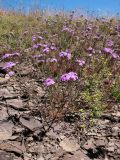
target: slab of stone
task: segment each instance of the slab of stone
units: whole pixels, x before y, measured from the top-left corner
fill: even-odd
[[[5,107],[1,106],[0,109],[0,121],[2,121],[8,118],[8,116],[7,109]]]
[[[80,150],[78,151],[76,151],[73,155],[69,154],[66,154],[63,158],[63,160],[89,160],[91,159]]]
[[[77,140],[68,139],[70,138],[64,138],[60,143],[60,145],[59,143],[60,147],[64,148],[62,149],[68,152],[73,152],[79,149],[80,147],[80,145],[75,141]]]
[[[17,153],[18,154],[22,155],[26,150],[24,145],[21,145],[21,143],[16,141],[2,141],[4,142],[0,143],[0,149],[4,151]]]
[[[0,85],[2,85],[6,83],[7,83],[10,78],[10,77],[7,73],[5,77],[0,77]]]
[[[94,139],[92,138],[88,140],[87,141],[83,146],[83,148],[87,150],[90,149],[94,149],[95,145],[94,144]]]
[[[41,122],[40,121],[35,119],[32,117],[20,117],[20,121],[22,124],[24,126],[30,129],[31,130],[33,130],[37,128],[41,128],[42,126]]]
[[[23,103],[21,99],[8,99],[10,100],[6,100],[8,106],[13,108],[16,109],[24,109]]]
[[[8,122],[0,122],[0,141],[7,140],[11,138],[12,134],[12,129],[14,125],[12,123]]]
[[[4,151],[0,151],[0,160],[13,160],[14,156],[15,155],[11,153],[11,154]]]
[[[11,98],[15,98],[17,96],[11,93],[10,92],[7,88],[3,88],[1,89],[0,90],[0,98],[5,98],[6,99]]]

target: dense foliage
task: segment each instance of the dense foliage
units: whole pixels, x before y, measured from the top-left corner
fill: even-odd
[[[115,18],[108,19],[103,18],[99,19],[87,19],[81,16],[81,17],[74,18],[74,12],[69,15],[61,13],[56,15],[49,16],[42,13],[32,13],[28,15],[24,15],[19,13],[1,12],[0,15],[0,55],[1,63],[5,62],[7,64],[2,68],[7,71],[11,77],[17,76],[15,69],[23,60],[27,62],[31,61],[33,66],[36,68],[36,77],[42,77],[43,81],[40,84],[46,92],[47,96],[46,101],[46,105],[53,116],[58,114],[62,116],[68,113],[79,113],[89,111],[90,116],[100,116],[101,112],[109,108],[112,102],[120,102],[120,21]]]

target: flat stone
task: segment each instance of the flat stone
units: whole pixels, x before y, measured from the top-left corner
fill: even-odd
[[[9,98],[13,98],[16,97],[14,94],[10,93],[10,91],[8,89],[4,88],[2,89],[0,89],[0,98],[7,98],[5,99]]]
[[[94,139],[92,138],[90,139],[83,145],[84,149],[89,150],[87,149],[92,149],[96,146],[94,144]]]
[[[45,94],[45,90],[44,92],[42,88],[37,86],[34,90],[34,91],[38,93],[36,94],[40,97],[43,97]]]
[[[5,151],[12,152],[16,153],[21,155],[22,154],[26,151],[25,146],[21,145],[21,143],[16,141],[9,141],[5,142],[5,141],[1,143],[0,144],[0,149]]]
[[[106,143],[107,143],[105,138],[101,139],[97,139],[99,140],[95,141],[96,146],[101,147],[105,147]]]
[[[36,159],[38,160],[45,160],[42,156],[38,158]]]
[[[32,153],[39,153],[40,154],[45,152],[46,150],[46,149],[44,145],[40,143],[38,143],[31,145],[30,143],[29,146],[29,152]]]
[[[2,141],[3,140],[7,140],[11,138],[12,134],[12,130],[14,125],[12,123],[8,122],[1,122],[0,125],[0,140]]]
[[[117,153],[120,154],[120,147],[118,150],[117,148]]]
[[[13,92],[13,90],[14,90],[12,86],[7,86],[7,88],[8,90]]]
[[[8,108],[9,114],[12,116],[16,115],[20,115],[20,113],[23,114],[21,112],[13,108],[9,107]]]
[[[7,83],[10,78],[10,77],[7,73],[5,77],[0,77],[0,85],[2,85],[6,83]]]
[[[105,125],[110,122],[110,121],[106,119],[104,120],[99,120],[98,123],[100,125]]]
[[[32,155],[29,153],[24,153],[24,160],[31,160],[32,159]]]
[[[115,126],[112,128],[113,129],[111,130],[116,132],[117,130],[117,132],[120,131],[120,130],[119,126]]]
[[[7,109],[5,107],[1,106],[0,109],[0,121],[7,119],[8,117]]]
[[[36,128],[41,128],[42,126],[41,122],[37,120],[32,117],[20,117],[20,121],[22,124],[24,126],[30,129],[30,130],[34,130]]]
[[[73,155],[67,154],[63,157],[63,160],[90,160],[87,155],[85,155],[82,151],[78,150],[80,151],[76,151]]]
[[[107,148],[106,147],[107,151],[111,152],[114,152],[115,148],[114,146],[111,146]]]
[[[15,155],[11,153],[11,154],[4,151],[0,151],[0,160],[13,160],[14,156]]]
[[[112,113],[112,115],[116,117],[120,117],[120,112],[116,112],[118,113]]]
[[[70,138],[64,138],[60,143],[60,145],[59,143],[60,147],[64,148],[62,149],[68,152],[73,152],[79,149],[80,147],[80,145],[75,141],[77,140],[68,139]]]
[[[24,108],[22,100],[18,99],[11,99],[6,101],[8,106],[11,107],[13,107],[15,109],[24,109],[23,106]]]
[[[118,112],[117,111],[116,116],[120,118],[120,112]]]
[[[57,133],[52,130],[51,130],[47,133],[45,134],[51,139],[55,140],[60,138]]]

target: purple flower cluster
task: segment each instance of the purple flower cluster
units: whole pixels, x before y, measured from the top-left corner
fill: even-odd
[[[37,48],[41,47],[47,48],[47,45],[46,44],[38,43],[36,44],[35,44],[31,47],[34,49],[39,49]]]
[[[34,49],[38,49],[40,45],[38,44],[34,44],[32,48]]]
[[[51,48],[47,47],[43,49],[43,53],[49,53],[50,49]]]
[[[108,47],[112,47],[113,45],[113,41],[112,40],[108,40],[106,44]]]
[[[118,59],[119,57],[119,55],[117,53],[113,52],[112,51],[111,55],[113,58]]]
[[[13,62],[7,62],[3,68],[5,70],[6,70],[15,66],[17,64]]]
[[[110,48],[106,48],[108,47],[104,48],[104,52],[109,53],[113,53],[113,50]]]
[[[59,55],[61,57],[66,57],[69,61],[71,58],[71,53],[67,51],[65,52],[60,52]]]
[[[36,54],[31,57],[35,58],[39,58],[43,56],[42,54]]]
[[[111,54],[112,57],[116,59],[120,58],[119,57],[119,56],[113,49],[109,48],[104,48],[104,52]]]
[[[14,75],[16,73],[13,71],[11,71],[8,73],[10,77]]]
[[[68,72],[70,73],[66,73],[62,75],[60,79],[62,80],[60,81],[66,81],[73,80],[74,81],[78,79],[78,76],[76,72]]]
[[[7,53],[4,55],[3,55],[2,59],[4,59],[14,56],[19,56],[21,54],[17,52],[16,52],[11,54]]]
[[[60,78],[60,80],[64,82],[72,80],[72,81],[76,81],[78,78],[78,76],[76,72],[71,72],[63,74]],[[55,80],[52,78],[48,78],[44,81],[44,85],[47,87],[51,86],[51,85],[55,84]]]
[[[95,49],[90,46],[90,47],[87,48],[87,51],[90,53],[95,53]]]
[[[74,30],[70,28],[66,27],[63,27],[62,31],[65,31],[70,33],[74,33]]]
[[[57,49],[55,46],[51,46],[50,49],[53,50],[57,50]]]
[[[85,60],[81,60],[77,59],[76,62],[78,62],[79,66],[81,66],[85,65]]]
[[[34,36],[36,35],[32,36],[32,42],[33,42],[37,39],[38,39],[42,40],[43,38],[44,37],[37,35],[38,36]]]
[[[55,84],[55,80],[52,78],[47,78],[44,83],[45,86],[48,87],[54,84]]]
[[[39,43],[35,44],[31,47],[34,49],[37,49],[41,47],[44,49],[42,50],[44,54],[45,53],[49,53],[50,51],[51,49],[51,51],[56,50],[57,50],[57,47],[53,45],[50,46],[46,44]]]
[[[39,63],[44,63],[46,61],[43,59],[39,60],[36,61]]]
[[[49,58],[45,61],[50,62],[56,62],[57,63],[58,62],[56,58]]]
[[[44,47],[43,52],[45,53],[49,53],[50,51],[51,49],[51,51],[56,50],[58,49],[54,46],[55,45],[49,46],[45,44],[44,44],[40,46]]]
[[[34,42],[36,40],[36,36],[32,36],[32,41]]]

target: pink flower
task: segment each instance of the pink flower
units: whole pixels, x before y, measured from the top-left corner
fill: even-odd
[[[43,37],[42,36],[37,36],[39,40],[40,38],[42,41]]]
[[[118,59],[119,57],[119,55],[118,54],[114,52],[115,51],[110,48],[104,48],[104,50],[106,53],[110,53],[113,58]]]
[[[47,62],[57,62],[57,59],[55,58],[49,58],[48,57]]]
[[[32,36],[32,41],[34,42],[36,40],[36,36]]]
[[[47,48],[47,44],[41,44],[41,46]]]
[[[87,50],[87,51],[91,53],[95,53],[95,49],[90,46]]]
[[[60,81],[66,81],[73,80],[74,81],[78,79],[78,76],[76,72],[68,72],[70,73],[63,74],[60,79],[62,80]]]
[[[39,63],[44,63],[46,61],[42,59],[37,61]]]
[[[107,53],[112,53],[114,51],[110,48],[104,48],[104,51]]]
[[[8,58],[12,56],[12,54],[6,53],[7,54],[3,55],[2,59],[3,57],[3,59]]]
[[[15,52],[11,55],[16,56],[14,55],[18,56],[21,54],[17,52]]]
[[[16,63],[12,62],[7,62],[3,68],[4,69],[8,69],[13,67],[17,64]]]
[[[10,77],[14,75],[16,73],[13,71],[11,71],[8,73]]]
[[[43,40],[41,39],[44,39],[40,36],[39,35],[37,36],[33,35],[35,36],[32,36],[32,42],[33,42],[37,39]]]
[[[111,53],[111,56],[116,59],[120,58],[118,57],[120,56],[116,53],[115,52]]]
[[[34,58],[38,58],[42,57],[42,54],[38,54],[31,56]]]
[[[67,57],[68,60],[72,59],[71,58],[71,53],[67,51],[65,52],[60,52],[59,55],[61,57]]]
[[[69,74],[65,73],[67,74],[63,74],[60,79],[62,80],[60,81],[69,81],[70,79],[70,78]]]
[[[57,50],[57,49],[55,46],[51,46],[50,49],[53,50]]]
[[[33,49],[36,49],[40,46],[38,44],[34,44],[33,47]]]
[[[78,60],[77,58],[76,63],[77,61],[79,65],[82,66],[85,64],[85,60]]]
[[[7,53],[1,58],[5,59],[13,56],[19,56],[21,54],[17,52],[11,54]]]
[[[69,72],[68,75],[69,73],[70,79],[72,79],[74,81],[78,79],[78,77],[77,73],[73,72]]]
[[[113,45],[113,41],[112,40],[108,40],[107,42],[107,46],[110,47],[114,46]]]
[[[74,29],[73,31],[72,29],[67,27],[63,27],[62,31],[65,31],[70,33],[74,33]]]
[[[93,49],[91,46],[86,50],[90,51],[94,50]]]
[[[43,48],[43,52],[48,53],[50,50],[47,46],[44,50]]]
[[[48,87],[54,84],[55,84],[55,83],[54,79],[51,78],[47,78],[44,83],[45,86]]]

